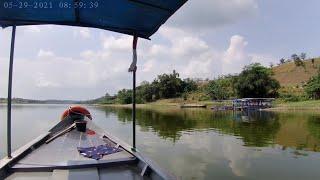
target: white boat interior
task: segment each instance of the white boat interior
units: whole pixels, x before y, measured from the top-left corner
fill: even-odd
[[[49,131],[15,152],[12,159],[5,159],[1,161],[0,170],[2,177],[11,180],[22,180],[51,179],[58,180],[62,179],[75,180],[90,179],[94,180],[115,179],[175,179],[175,177],[166,172],[152,162],[147,158],[142,156],[140,153],[132,151],[131,147],[115,137],[107,133],[94,124],[91,120],[87,121],[87,127],[86,132],[81,132],[74,128],[70,131],[60,136],[49,142],[48,140],[74,123],[70,120],[61,122]],[[107,145],[119,149],[119,151],[108,155],[104,155],[101,159],[97,160],[84,156],[78,151],[77,147],[96,147],[100,145]]]

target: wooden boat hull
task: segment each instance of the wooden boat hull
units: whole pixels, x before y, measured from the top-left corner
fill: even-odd
[[[207,106],[208,105],[194,104],[184,104],[179,107],[181,108],[206,108]]]
[[[177,178],[160,167],[144,155],[137,151],[134,151],[131,146],[101,129],[92,122],[88,122],[88,128],[95,132],[94,136],[74,130],[67,133],[47,144],[45,142],[71,123],[73,123],[72,120],[69,120],[60,122],[48,132],[42,135],[16,151],[11,159],[5,158],[0,161],[0,179],[15,179],[21,177],[27,177],[43,175],[44,179],[48,179],[48,175],[52,179],[64,177],[63,179],[78,179],[86,176],[80,175],[84,173],[91,174],[93,180],[95,176],[99,179],[116,179],[120,178],[131,179],[175,179]],[[77,152],[77,147],[84,146],[84,147],[101,145],[102,144],[109,144],[121,148],[122,151],[114,154],[104,156],[101,160],[96,160],[84,157]]]

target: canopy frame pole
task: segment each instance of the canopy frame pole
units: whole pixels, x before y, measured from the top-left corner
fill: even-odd
[[[136,80],[137,62],[137,49],[138,37],[136,36],[134,36],[133,41],[133,47],[132,45],[133,51],[133,60],[131,66],[130,64],[129,72],[132,72],[133,76],[133,83],[132,100],[132,111],[133,131],[133,149],[131,150],[135,151],[136,149]]]
[[[12,158],[11,153],[11,117],[12,99],[12,86],[13,68],[14,54],[15,44],[16,26],[14,25],[13,24],[12,29],[11,45],[10,54],[9,71],[8,84],[8,88],[7,107],[7,155],[10,160]]]

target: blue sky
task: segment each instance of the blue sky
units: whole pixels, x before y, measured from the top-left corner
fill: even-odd
[[[303,1],[293,0],[227,0],[189,0],[187,4],[183,7],[152,37],[152,41],[139,40],[138,82],[154,79],[157,74],[170,72],[175,68],[183,77],[202,78],[213,78],[223,74],[238,73],[244,66],[253,62],[259,62],[267,66],[270,62],[277,63],[279,59],[283,57],[287,58],[294,53],[306,52],[309,57],[319,56],[318,49],[319,37],[320,1],[314,0]],[[131,60],[131,37],[101,30],[82,28],[54,26],[30,26],[28,27],[18,27],[16,45],[14,85],[13,93],[15,97],[42,99],[88,99],[98,97],[108,92],[112,94],[123,88],[131,88],[131,76],[126,72]],[[8,60],[11,28],[0,30],[0,96],[5,98],[6,94]]]
[[[257,15],[251,18],[245,19],[227,27],[221,29],[219,34],[221,35],[225,32],[224,39],[233,34],[239,34],[245,37],[250,44],[248,47],[248,51],[273,55],[277,58],[284,57],[289,57],[292,53],[305,52],[311,56],[319,56],[318,47],[318,43],[320,40],[319,32],[320,28],[319,23],[320,13],[318,9],[320,2],[316,0],[300,1],[302,0],[283,0],[279,1],[273,0],[264,1],[264,0],[257,1],[259,7]]]

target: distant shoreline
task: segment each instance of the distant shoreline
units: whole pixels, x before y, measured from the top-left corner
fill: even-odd
[[[308,100],[308,101],[290,102],[276,102],[276,103],[275,107],[267,109],[265,110],[270,111],[320,111],[320,100]]]
[[[317,100],[308,100],[310,101],[292,102],[275,102],[275,106],[271,108],[266,109],[263,111],[272,111],[276,112],[287,111],[320,111],[320,100],[316,101]],[[184,103],[175,103],[169,101],[169,100],[163,100],[159,102],[148,103],[146,104],[136,104],[137,108],[143,108],[162,107],[179,107]],[[93,104],[94,106],[107,107],[114,107],[131,108],[133,104]],[[191,104],[207,105],[207,109],[210,109],[212,106],[217,105],[222,105],[223,103],[224,102],[219,103],[215,102],[203,102],[199,101],[201,102],[194,102]],[[168,101],[167,103],[163,101]],[[188,104],[190,103],[185,103]]]
[[[136,107],[139,108],[166,108],[164,107],[173,108],[171,107],[181,108],[179,107],[184,104],[207,105],[206,109],[210,109],[211,107],[216,106],[230,105],[231,101],[221,101],[223,102],[215,101],[217,102],[211,101],[184,101],[178,98],[176,99],[165,99],[150,103],[142,104],[137,104]],[[275,112],[288,111],[320,111],[320,100],[307,100],[309,101],[289,102],[284,102],[276,101],[274,107],[268,109],[264,109],[264,111],[271,111]],[[104,107],[127,108],[131,108],[133,104],[97,104],[83,103],[79,103],[79,101],[61,101],[52,100],[48,101],[43,101],[23,102],[19,102],[13,101],[12,105],[61,105],[80,104],[90,106]],[[6,102],[1,101],[0,105],[6,105]]]
[[[68,100],[58,100],[54,99],[42,100],[26,99],[22,98],[13,98],[12,100],[12,104],[85,104],[83,103],[87,101]],[[0,104],[5,104],[7,103],[7,99],[5,98],[0,98]]]

